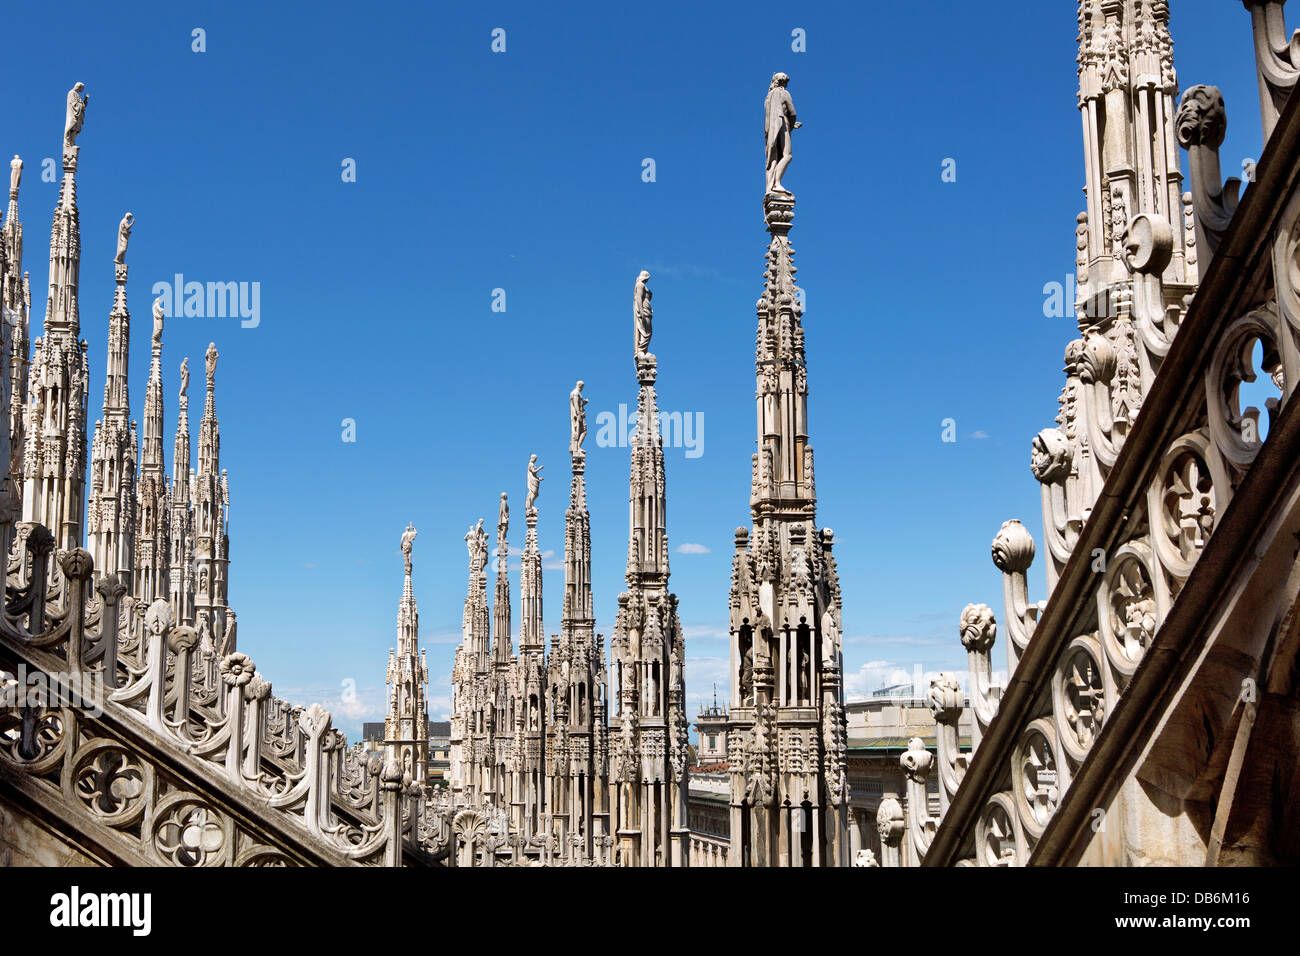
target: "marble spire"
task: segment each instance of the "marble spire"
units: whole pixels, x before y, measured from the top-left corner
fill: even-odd
[[[128,267],[125,258],[134,218],[128,211],[119,224],[115,260],[115,295],[109,321],[106,378],[101,420],[96,421],[91,449],[91,484],[88,513],[88,539],[97,581],[114,573],[129,592],[132,588],[135,559],[135,513],[138,442],[135,422],[130,420],[129,393],[129,361],[130,313],[127,304]]]
[[[195,625],[201,635],[209,633],[214,649],[223,654],[235,652],[234,631],[228,605],[228,580],[229,558],[228,517],[229,500],[227,474],[220,466],[220,429],[215,410],[215,376],[219,354],[214,343],[210,343],[205,354],[205,402],[197,442],[197,459],[192,506],[194,511]]]
[[[428,768],[427,661],[418,641],[418,608],[413,595],[412,574],[412,550],[417,531],[409,522],[400,540],[404,566],[404,584],[397,617],[397,647],[390,650],[387,677],[389,695],[385,726],[385,744],[390,755],[415,784],[424,784]]]
[[[156,599],[168,597],[169,589],[169,545],[170,515],[163,446],[164,425],[164,401],[161,364],[163,309],[161,300],[155,300],[152,310],[151,362],[143,413],[141,454],[137,492],[136,550],[134,585],[134,595],[146,607]]]
[[[496,554],[497,560],[495,589],[492,614],[493,620],[493,661],[496,666],[509,666],[513,653],[513,638],[511,632],[511,595],[508,570],[509,547],[508,543],[509,511],[507,494],[502,492],[500,498]]]
[[[45,525],[54,535],[57,547],[66,550],[82,546],[85,487],[88,364],[85,341],[81,341],[78,302],[81,247],[76,182],[80,146],[75,143],[84,119],[86,98],[81,95],[84,85],[78,82],[68,94],[62,157],[63,176],[51,230],[48,297],[42,338],[36,340],[28,385],[28,415],[24,456],[23,521]]]
[[[180,363],[181,383],[178,396],[178,417],[174,444],[172,480],[167,509],[169,520],[168,536],[170,549],[169,572],[169,589],[173,615],[177,621],[192,625],[194,621],[194,517],[192,503],[191,441],[188,410],[189,404],[188,388],[189,380],[188,357]]]
[[[728,723],[729,747],[744,757],[730,763],[731,807],[729,863],[736,866],[842,866],[848,864],[848,823],[839,589],[832,552],[833,532],[817,528],[813,456],[807,417],[808,380],[805,362],[802,295],[795,283],[794,251],[789,241],[796,198],[780,181],[789,166],[791,133],[798,128],[784,73],[774,75],[766,103],[768,190],[764,196],[764,215],[770,237],[763,293],[757,303],[756,375],[757,453],[753,456],[750,506],[753,528],[736,530],[731,596],[731,709]]]
[[[552,793],[558,795],[553,811],[560,817],[564,831],[580,839],[581,850],[589,858],[607,858],[609,828],[607,686],[603,636],[596,633],[591,583],[592,573],[590,517],[587,504],[585,481],[586,451],[581,447],[586,435],[584,384],[580,380],[570,394],[571,476],[570,496],[565,517],[564,582],[560,633],[553,641],[549,683],[557,688],[555,713],[549,715],[548,738],[552,755]]]
[[[610,776],[615,833],[623,866],[679,866],[687,864],[687,723],[684,700],[684,645],[675,596],[668,589],[669,571],[664,460],[656,393],[657,359],[648,350],[650,330],[648,272],[638,275],[634,297],[635,364],[639,389],[636,427],[631,443],[630,494],[630,528],[626,576],[628,589],[619,595],[614,635],[611,642],[617,709],[611,717]]]
[[[9,491],[13,506],[17,506],[23,469],[23,457],[26,429],[28,374],[30,362],[30,291],[29,278],[23,271],[23,227],[19,217],[18,200],[23,167],[22,161],[16,154],[10,163],[11,174],[7,208],[0,234],[0,241],[7,264],[6,271],[0,281],[0,309],[8,326],[9,346],[9,400],[7,404],[10,429],[9,473],[13,484]]]

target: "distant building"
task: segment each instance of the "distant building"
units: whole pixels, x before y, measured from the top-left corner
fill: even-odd
[[[851,849],[854,854],[860,849],[871,849],[879,861],[882,856],[876,816],[883,801],[893,798],[906,814],[906,778],[899,761],[912,738],[920,738],[928,751],[935,754],[937,742],[934,717],[927,697],[915,696],[912,683],[907,683],[881,689],[865,700],[848,702],[845,706],[846,716]],[[957,730],[961,746],[970,747],[972,710],[964,704]],[[927,794],[930,814],[937,815],[939,811],[938,776],[934,773],[928,781]]]
[[[428,749],[429,753],[428,770],[426,782],[435,786],[445,786],[450,770],[450,734],[451,726],[449,721],[428,721]],[[382,752],[385,736],[385,722],[365,722],[362,726],[362,748],[367,753]]]
[[[697,763],[701,768],[719,764],[725,764],[727,759],[727,709],[718,705],[715,685],[713,703],[709,705],[702,705],[695,726],[700,739],[697,748]]]

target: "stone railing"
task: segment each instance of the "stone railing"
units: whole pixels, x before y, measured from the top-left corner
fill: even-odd
[[[440,798],[439,810],[447,821],[447,845],[455,849],[448,856],[449,865],[462,867],[535,866],[587,867],[585,866],[614,866],[612,837],[600,836],[593,839],[593,853],[587,853],[585,836],[565,829],[566,817],[543,813],[537,833],[529,835],[513,827],[507,811],[487,805],[454,806],[443,794]]]
[[[1137,216],[1125,234],[1132,278],[1097,321],[1081,320],[1083,335],[1066,350],[1065,429],[1047,429],[1034,440],[1032,470],[1041,484],[1050,594],[1046,601],[1030,600],[1027,573],[1035,556],[1035,541],[1020,521],[1006,521],[993,542],[992,557],[1003,576],[1009,684],[1000,699],[990,686],[995,619],[987,605],[971,604],[961,613],[960,634],[970,662],[974,747],[963,754],[949,731],[959,714],[953,682],[943,675],[932,684],[930,705],[940,729],[937,758],[914,746],[901,759],[910,784],[906,821],[894,806],[879,818],[886,865],[1045,865],[1077,862],[1104,823],[1105,812],[1159,728],[1159,717],[1199,656],[1219,641],[1217,690],[1198,700],[1198,715],[1215,741],[1241,717],[1235,687],[1250,685],[1258,649],[1224,635],[1225,602],[1257,571],[1285,580],[1294,490],[1300,486],[1300,414],[1290,399],[1300,379],[1300,103],[1287,101],[1297,75],[1279,1],[1244,0],[1252,15],[1266,144],[1251,187],[1238,203],[1236,182],[1221,183],[1218,153],[1226,124],[1222,96],[1212,86],[1187,89],[1176,119],[1178,139],[1189,154],[1202,283],[1183,311],[1170,305],[1163,275],[1169,260],[1168,224]],[[1144,771],[1171,791],[1192,793],[1184,768],[1154,767],[1148,751]],[[1261,408],[1241,408],[1241,385],[1270,379],[1279,392]],[[934,817],[917,798],[936,766],[941,777],[941,811]],[[1117,370],[1126,363],[1136,378],[1126,381]]]
[[[727,860],[729,841],[725,838],[692,833],[689,842],[689,865],[693,867],[724,867],[728,865]]]
[[[432,863],[446,844],[447,832],[422,789],[411,784],[396,763],[350,750],[323,707],[295,707],[271,695],[271,687],[245,654],[214,655],[192,627],[175,622],[165,600],[141,609],[113,574],[92,587],[92,559],[85,549],[56,552],[52,534],[40,524],[13,529],[11,510],[0,523],[0,541],[18,540],[11,558],[0,625],[0,782],[11,799],[92,858],[112,865],[324,865]]]

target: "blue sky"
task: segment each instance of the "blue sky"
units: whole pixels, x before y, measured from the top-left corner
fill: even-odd
[[[239,614],[239,642],[282,697],[326,703],[348,734],[383,714],[383,676],[401,590],[400,531],[415,522],[415,588],[431,670],[431,715],[445,714],[466,582],[465,529],[481,516],[490,527],[503,489],[521,517],[525,462],[534,451],[546,467],[540,502],[547,634],[559,629],[570,388],[584,378],[592,417],[635,403],[629,298],[639,269],[652,271],[661,410],[703,417],[702,453],[668,450],[669,538],[674,547],[672,580],[686,628],[691,706],[725,683],[731,538],[748,519],[749,460],[754,446],[753,335],[763,270],[761,107],[771,73],[785,70],[801,122],[786,183],[799,199],[792,239],[803,290],[821,524],[834,528],[844,599],[848,688],[862,694],[914,670],[965,669],[955,621],[964,603],[984,600],[1002,617],[1000,579],[987,550],[1002,520],[1019,516],[1039,535],[1039,491],[1028,469],[1030,439],[1053,418],[1072,318],[1045,319],[1043,285],[1072,275],[1074,219],[1083,202],[1073,2],[1015,3],[993,17],[984,5],[942,0],[923,5],[609,4],[26,4],[8,11],[2,149],[26,160],[21,206],[37,333],[45,299],[48,231],[58,185],[40,181],[41,159],[57,157],[67,89],[79,79],[89,92],[78,180],[82,220],[81,331],[90,344],[92,422],[102,393],[116,223],[128,208],[137,216],[130,251],[132,415],[143,413],[152,285],[182,272],[187,280],[260,283],[260,324],[245,329],[236,318],[171,318],[164,333],[168,471],[181,357],[198,370],[208,340],[218,344],[217,403],[231,488],[231,602]],[[1248,15],[1238,3],[1174,0],[1172,30],[1181,85],[1219,84],[1228,105],[1225,174],[1259,151],[1260,131]],[[628,450],[587,443],[597,619],[608,638],[626,555]],[[1030,573],[1033,598],[1043,596],[1042,560]],[[958,442],[939,440],[947,417],[957,419]],[[493,29],[505,29],[506,52],[491,52]],[[492,312],[493,289],[505,289],[506,312]],[[806,52],[791,51],[794,29],[806,31]],[[956,182],[941,180],[944,159],[956,160]],[[205,30],[206,52],[192,51],[194,28]],[[643,159],[655,160],[655,182],[642,181]],[[356,182],[343,182],[344,160],[356,160]],[[356,421],[356,442],[341,440],[347,418]]]

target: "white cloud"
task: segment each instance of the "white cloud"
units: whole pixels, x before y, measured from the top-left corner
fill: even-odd
[[[716,682],[720,704],[725,702],[730,687],[729,676],[730,656],[688,656],[685,663],[684,674],[686,685],[686,698],[688,719],[692,719],[698,711],[699,705],[712,702],[714,685]]]
[[[354,725],[369,720],[381,719],[385,715],[386,695],[384,688],[376,686],[358,687],[355,678],[342,678],[336,686],[316,686],[277,688],[273,686],[273,693],[291,703],[303,706],[318,703],[331,713],[335,726],[345,723]]]
[[[965,693],[969,693],[970,671],[965,669],[923,670],[914,664],[911,669],[897,662],[883,661],[868,661],[860,666],[858,672],[845,672],[845,688],[847,701],[868,699],[873,692],[882,688],[899,684],[917,684],[920,695],[927,693],[931,681],[943,673],[955,677]],[[1005,669],[991,673],[992,685],[1006,687],[1007,675]]]
[[[685,624],[683,628],[683,637],[688,640],[727,640],[730,636],[729,628],[711,625]]]
[[[675,549],[677,553],[691,555],[706,554],[711,553],[709,548],[703,544],[687,542],[680,545]]]
[[[886,686],[908,682],[912,679],[911,672],[895,663],[884,661],[869,661],[862,664],[857,672],[845,672],[844,679],[847,699],[861,699],[869,697],[872,692]]]

